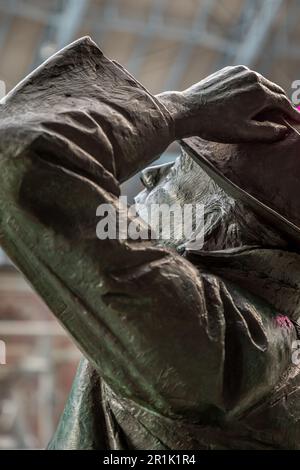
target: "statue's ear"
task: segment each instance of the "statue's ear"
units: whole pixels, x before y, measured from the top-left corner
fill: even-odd
[[[153,166],[146,169],[142,171],[141,176],[141,180],[144,186],[148,189],[153,189],[158,183],[161,179],[161,178],[165,176],[173,165],[173,161],[165,164]]]

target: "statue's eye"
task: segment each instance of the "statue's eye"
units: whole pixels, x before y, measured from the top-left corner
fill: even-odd
[[[154,167],[155,168],[148,168],[142,171],[141,176],[141,181],[145,188],[149,189],[153,189],[154,187],[157,183],[159,179],[159,174],[158,169]]]
[[[141,180],[144,186],[148,189],[153,189],[164,176],[166,176],[170,169],[173,165],[172,161],[171,163],[166,163],[166,164],[149,167],[142,171],[141,176]]]

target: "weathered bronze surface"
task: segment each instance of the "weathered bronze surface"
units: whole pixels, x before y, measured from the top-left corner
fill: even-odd
[[[188,240],[173,240],[171,247],[159,246],[147,241],[96,239],[96,208],[103,202],[118,206],[119,184],[153,160],[175,139],[198,134],[209,139],[213,137],[214,113],[201,125],[197,116],[197,88],[183,94],[152,96],[119,65],[107,59],[90,39],[84,38],[60,52],[18,86],[1,106],[0,145],[0,243],[42,297],[84,354],[68,402],[49,449],[245,449],[300,448],[300,370],[292,364],[292,344],[297,338],[294,322],[300,314],[299,308],[300,256],[291,250],[284,236],[269,228],[239,202],[227,195],[184,154],[174,166],[143,175],[147,188],[138,200],[158,201],[165,194],[183,202],[207,197],[214,202],[213,209],[207,216],[207,243],[200,252],[188,251]],[[223,91],[228,97],[233,71],[238,81],[249,77],[248,70],[222,71]],[[283,136],[286,128],[257,128],[261,141]],[[250,140],[255,137],[250,125],[246,132],[241,123],[234,131],[238,140]],[[216,139],[231,141],[232,125],[229,117]],[[180,103],[184,96],[189,101],[189,92],[193,98],[187,112]],[[264,144],[260,144],[253,159],[263,158]],[[232,120],[236,119],[238,107],[232,100]],[[211,81],[215,97],[219,96],[215,77]],[[296,144],[290,140],[286,152]],[[180,112],[175,116],[176,98]],[[273,143],[274,152],[283,148]]]

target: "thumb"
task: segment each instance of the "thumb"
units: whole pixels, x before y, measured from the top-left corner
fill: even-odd
[[[283,139],[288,133],[288,129],[286,126],[271,122],[267,121],[262,122],[258,121],[250,121],[247,125],[246,131],[247,135],[247,140],[250,142],[274,142]]]

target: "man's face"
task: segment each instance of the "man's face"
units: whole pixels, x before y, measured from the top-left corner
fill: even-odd
[[[179,206],[183,209],[188,205],[193,205],[193,217],[190,218],[190,229],[185,227],[184,234],[183,229],[184,217],[182,212],[177,214],[172,211],[172,234],[169,240],[164,239],[163,244],[176,247],[188,241],[197,224],[195,214],[197,212],[198,222],[203,215],[203,209],[209,202],[214,195],[216,186],[215,184],[198,165],[185,154],[182,154],[174,163],[151,167],[145,170],[142,175],[142,179],[145,189],[138,194],[135,199],[137,214],[149,223],[156,233],[162,234],[168,222],[166,219],[155,216],[159,210],[159,206],[166,205],[170,207]],[[151,222],[149,222],[149,210],[151,210]]]
[[[209,188],[213,191],[215,184],[200,167],[184,153],[173,163],[168,163],[163,165],[150,167],[143,171],[141,179],[145,189],[138,194],[135,199],[137,207],[142,204],[167,204],[171,205],[176,203],[183,204],[202,202],[205,194]]]
[[[145,189],[138,194],[135,199],[137,212],[141,218],[149,223],[148,214],[149,206],[165,204],[171,206],[175,204],[185,205],[192,204],[197,209],[200,205],[203,211],[202,228],[204,236],[204,246],[198,249],[222,249],[226,247],[240,246],[238,244],[249,244],[285,247],[288,243],[276,230],[271,229],[256,217],[252,210],[237,202],[220,188],[184,151],[174,164],[169,164],[148,168],[143,172],[142,179]],[[177,248],[189,241],[189,237],[182,236],[182,220],[174,219],[174,232],[172,238],[169,242],[163,241],[162,244]],[[150,224],[156,233],[162,233],[158,224],[159,218],[154,217],[154,223]],[[218,237],[214,236],[210,240],[210,235],[218,226],[221,230]]]

